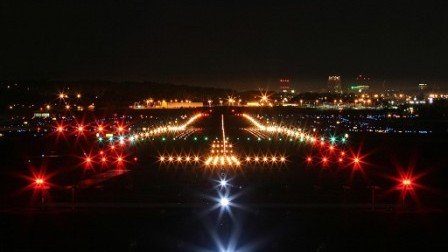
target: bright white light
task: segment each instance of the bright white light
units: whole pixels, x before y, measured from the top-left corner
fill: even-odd
[[[227,207],[230,203],[229,199],[225,197],[222,197],[220,200],[220,205],[223,207]]]
[[[227,185],[227,181],[225,179],[221,179],[223,180],[220,180],[220,186],[222,187],[226,187]]]

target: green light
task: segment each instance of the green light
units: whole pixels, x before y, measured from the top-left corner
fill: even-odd
[[[102,136],[101,138],[100,136],[98,139],[99,142],[102,142],[103,140]]]
[[[259,136],[257,140],[260,141],[261,141],[261,138]]]
[[[162,137],[162,141],[166,141],[166,138],[164,137]]]
[[[331,137],[330,140],[333,144],[336,140],[336,138],[335,137]]]
[[[196,137],[194,137],[193,140],[196,141],[199,139]]]
[[[269,137],[268,140],[271,141],[272,141],[272,138]]]
[[[291,138],[288,140],[291,142],[294,140]]]
[[[303,142],[304,140],[304,138],[302,136],[300,139],[300,142]]]
[[[279,141],[282,141],[282,138],[279,138]]]
[[[250,138],[248,136],[247,141],[250,141]]]
[[[341,140],[344,144],[346,142],[346,138],[342,138]]]
[[[203,138],[205,139],[203,140],[208,141],[208,137],[207,136]]]

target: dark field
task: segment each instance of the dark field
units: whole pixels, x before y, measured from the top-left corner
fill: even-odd
[[[113,164],[104,168],[97,164],[90,169],[83,167],[83,153],[98,152],[100,147],[94,137],[79,138],[71,136],[64,139],[51,135],[36,137],[29,135],[6,136],[0,139],[0,147],[2,151],[1,174],[1,227],[0,250],[5,251],[201,251],[373,251],[446,250],[448,246],[446,240],[448,219],[446,214],[448,187],[446,183],[448,177],[446,151],[448,139],[445,135],[401,135],[351,134],[345,148],[350,155],[359,153],[362,158],[361,168],[355,170],[349,163],[340,164],[329,154],[330,161],[328,165],[306,162],[306,157],[320,158],[323,152],[309,145],[277,136],[270,140],[259,140],[241,128],[249,126],[247,121],[227,110],[216,111],[193,125],[198,131],[184,139],[155,140],[140,142],[122,148],[126,161],[122,168],[128,171],[123,174],[85,187],[79,182],[115,168]],[[159,155],[196,155],[207,157],[212,139],[221,136],[221,117],[224,113],[226,134],[234,145],[235,151],[242,159],[248,155],[284,155],[288,160],[283,164],[243,164],[238,168],[206,168],[201,164],[161,164],[158,160]],[[219,209],[211,210],[216,203],[211,197],[217,197],[216,182],[223,173],[230,179],[232,200],[231,211],[219,216]],[[407,170],[412,167],[416,177],[415,197],[407,195],[404,206],[398,190],[393,190],[397,183],[393,178],[399,177],[399,169]],[[39,192],[26,188],[31,183],[23,176],[30,176],[30,170],[44,169],[50,177],[51,188],[45,191],[45,204],[41,205]],[[380,187],[375,191],[376,209],[371,208],[371,185]]]

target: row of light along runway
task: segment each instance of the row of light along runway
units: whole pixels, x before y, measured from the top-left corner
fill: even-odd
[[[286,163],[286,157],[281,155],[247,156],[241,160],[239,156],[234,154],[233,145],[227,141],[214,140],[211,145],[210,153],[206,158],[202,158],[198,155],[161,155],[159,158],[159,162],[162,164],[195,163],[199,164],[201,163],[207,167],[240,167],[243,163],[250,164],[258,163],[261,164],[279,164]]]

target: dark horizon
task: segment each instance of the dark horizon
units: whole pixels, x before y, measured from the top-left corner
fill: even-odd
[[[262,88],[277,89],[279,78],[290,78],[293,86],[300,91],[325,89],[327,75],[337,74],[342,76],[343,82],[352,82],[359,73],[371,77],[373,91],[382,87],[382,83],[391,88],[413,88],[419,83],[423,82],[440,89],[448,89],[448,74],[444,71],[448,66],[448,38],[446,31],[448,20],[440,3],[399,3],[375,2],[351,3],[347,1],[307,1],[299,3],[270,4],[265,2],[256,4],[235,2],[186,4],[179,1],[167,3],[160,1],[148,3],[133,1],[129,3],[82,3],[75,1],[68,1],[63,3],[45,4],[2,3],[1,24],[4,34],[2,42],[3,51],[0,62],[0,79],[41,79],[73,81],[83,79],[94,79],[116,81],[150,81],[183,85],[232,88],[242,90]]]

